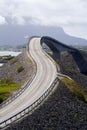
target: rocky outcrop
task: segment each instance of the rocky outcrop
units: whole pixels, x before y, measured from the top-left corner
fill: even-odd
[[[27,55],[27,54],[28,53],[24,52],[22,53],[16,57],[6,63],[1,67],[0,68],[0,80],[4,78],[10,78],[14,80],[17,84],[22,85],[27,81],[32,74],[33,70],[33,63],[32,62]],[[19,74],[17,70],[19,66],[23,66],[24,69],[23,69]]]

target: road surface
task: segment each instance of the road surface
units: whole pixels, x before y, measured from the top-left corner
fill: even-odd
[[[31,55],[35,61],[37,65],[37,71],[36,75],[34,79],[28,88],[16,99],[12,102],[6,106],[4,108],[0,109],[0,123],[9,118],[13,116],[21,111],[25,108],[27,107],[37,100],[50,86],[56,77],[57,72],[56,67],[52,61],[44,54],[40,44],[40,38],[32,38],[29,44],[29,51]]]

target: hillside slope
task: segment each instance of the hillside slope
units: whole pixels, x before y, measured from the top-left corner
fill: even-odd
[[[33,65],[31,61],[27,55],[26,52],[24,52],[22,53],[8,62],[6,63],[1,67],[0,68],[0,80],[6,78],[10,78],[14,80],[17,84],[22,85],[25,81],[26,83],[27,78],[28,80],[31,75],[33,70]],[[22,66],[23,68],[24,69],[19,72],[18,68],[19,70]]]

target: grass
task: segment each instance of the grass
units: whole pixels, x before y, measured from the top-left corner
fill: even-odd
[[[17,72],[19,73],[24,70],[24,67],[21,65],[20,64],[17,68]]]
[[[0,103],[7,99],[10,95],[11,97],[11,92],[19,89],[19,87],[12,79],[4,78],[6,79],[2,79],[0,82]]]
[[[0,93],[9,92],[15,90],[17,90],[19,87],[15,84],[8,85],[4,85],[0,84]]]
[[[77,83],[73,80],[66,78],[62,78],[61,80],[66,86],[70,91],[71,92],[75,95],[81,100],[87,103],[87,91],[85,90],[83,89],[85,88],[83,88]]]
[[[7,99],[10,95],[10,93],[8,92],[3,92],[5,93],[0,93],[0,103],[1,103]]]
[[[10,65],[11,65],[17,62],[18,60],[18,58],[16,57],[14,58],[10,61]]]
[[[0,62],[5,63],[8,61],[12,60],[14,57],[15,56],[8,55],[6,56],[0,56]]]

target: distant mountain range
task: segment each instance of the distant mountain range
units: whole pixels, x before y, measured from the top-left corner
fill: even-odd
[[[14,46],[26,44],[28,42],[28,38],[34,35],[35,36],[50,36],[66,44],[74,46],[74,45],[87,46],[87,40],[81,38],[77,38],[72,36],[70,36],[64,32],[64,30],[62,28],[58,27],[48,26],[50,27],[45,26],[41,26],[29,25],[24,26],[14,25],[2,25],[4,26],[0,26],[0,46],[5,45],[10,45]]]

